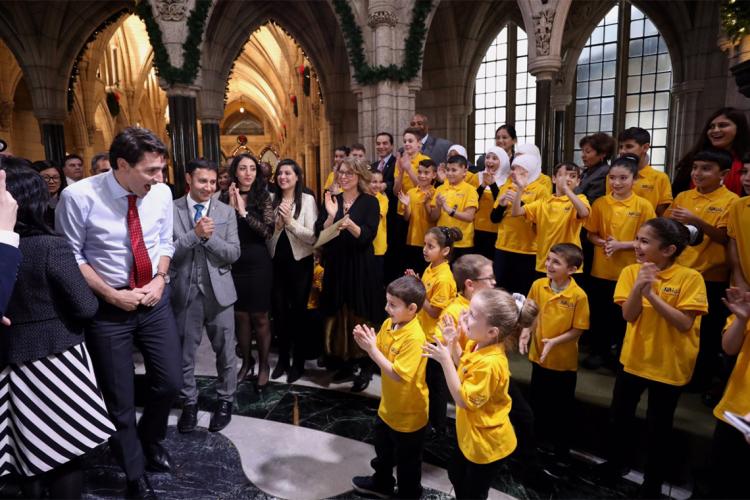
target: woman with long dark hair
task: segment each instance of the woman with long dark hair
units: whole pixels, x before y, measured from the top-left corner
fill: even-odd
[[[274,328],[279,341],[279,360],[271,376],[274,380],[286,372],[288,384],[302,377],[306,357],[305,344],[306,331],[304,323],[307,302],[313,278],[313,245],[316,239],[315,230],[317,211],[315,198],[310,194],[304,192],[304,182],[302,169],[294,160],[284,159],[279,162],[275,169],[273,188],[274,195],[273,204],[276,220],[274,233],[268,244],[273,261],[273,306]],[[290,352],[293,352],[292,362],[290,367]]]
[[[238,374],[238,383],[242,382],[249,372],[253,374],[254,360],[251,355],[252,330],[256,333],[259,361],[257,388],[262,391],[268,383],[270,370],[269,357],[271,339],[269,313],[271,306],[272,264],[266,243],[273,233],[274,223],[271,197],[267,190],[265,179],[260,175],[259,162],[254,156],[244,153],[234,157],[229,169],[232,182],[227,192],[221,195],[219,199],[233,207],[236,211],[241,249],[241,256],[231,267],[238,298],[234,306],[237,342],[242,365]]]
[[[694,157],[698,152],[713,148],[725,150],[732,154],[733,160],[731,170],[724,178],[723,183],[725,187],[739,196],[744,196],[742,185],[740,179],[740,172],[742,168],[742,159],[750,150],[750,129],[745,113],[737,108],[726,107],[717,110],[709,116],[694,147],[681,159],[676,168],[672,186],[672,192],[674,196],[684,191],[691,189],[691,175]]]
[[[0,387],[7,391],[7,404],[0,408],[0,421],[6,426],[8,442],[0,456],[0,475],[15,473],[21,476],[21,489],[26,498],[41,498],[48,489],[50,498],[80,498],[83,481],[80,457],[107,440],[114,431],[96,381],[89,355],[84,343],[84,322],[94,316],[98,307],[98,301],[83,277],[68,242],[53,231],[44,221],[49,199],[48,185],[37,172],[27,167],[7,166],[7,189],[19,204],[15,230],[20,236],[19,248],[23,256],[14,290],[6,312],[12,323],[8,328],[0,328]]]
[[[62,168],[47,160],[37,161],[32,163],[31,167],[41,175],[46,184],[49,191],[49,198],[48,207],[45,213],[45,221],[50,227],[54,228],[55,208],[59,199],[60,192],[67,187],[67,181]]]

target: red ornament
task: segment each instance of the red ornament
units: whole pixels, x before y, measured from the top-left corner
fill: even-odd
[[[298,68],[298,73],[302,76],[303,76],[305,71],[305,67],[304,65],[300,65]]]
[[[244,135],[239,135],[237,139],[238,144],[243,145],[247,144],[248,140],[246,136]]]
[[[296,104],[297,103],[297,99],[296,95],[290,95],[290,102],[291,100],[292,104]]]

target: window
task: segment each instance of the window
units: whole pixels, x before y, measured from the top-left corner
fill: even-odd
[[[485,152],[486,148],[494,144],[495,131],[501,124],[510,123],[515,126],[519,143],[534,142],[535,134],[535,119],[536,79],[528,73],[528,42],[526,32],[510,23],[502,29],[488,49],[477,73],[475,88],[474,119],[474,155],[475,159]]]
[[[637,126],[648,130],[651,135],[650,163],[656,168],[663,170],[665,165],[669,118],[670,92],[672,83],[671,62],[665,40],[659,33],[654,24],[635,6],[623,3],[611,9],[591,34],[578,60],[576,75],[575,106],[574,161],[580,162],[579,142],[582,137],[598,131],[609,133],[615,136],[626,128]],[[624,30],[625,38],[618,40],[619,26],[629,26],[629,30]]]

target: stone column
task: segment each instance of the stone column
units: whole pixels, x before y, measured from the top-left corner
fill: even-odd
[[[550,104],[552,112],[553,127],[551,144],[552,150],[552,163],[548,164],[546,168],[550,169],[556,164],[565,160],[566,116],[566,110],[572,100],[572,95],[568,94],[555,94],[554,91],[550,99]]]
[[[215,120],[202,119],[201,123],[202,133],[202,155],[203,157],[220,165],[222,161],[220,142],[220,129],[219,122]]]
[[[57,122],[41,122],[40,125],[42,140],[45,150],[45,158],[50,161],[62,167],[65,156],[65,140],[63,123]]]
[[[529,66],[529,72],[536,77],[536,107],[535,130],[535,141],[542,155],[543,165],[547,166],[552,164],[554,160],[553,141],[554,118],[551,106],[552,84],[552,78],[560,69],[562,60],[557,56],[544,56],[536,58]]]
[[[174,182],[177,194],[182,195],[185,187],[184,182],[185,164],[198,156],[198,140],[196,114],[196,96],[195,89],[178,86],[174,86],[167,91],[169,110],[171,139],[172,145],[172,158],[174,170]]]
[[[674,146],[669,149],[668,165],[673,169],[682,157],[694,144],[702,126],[698,119],[698,112],[701,107],[699,101],[705,86],[704,80],[694,80],[675,84],[672,89],[673,103],[671,134],[671,144]]]

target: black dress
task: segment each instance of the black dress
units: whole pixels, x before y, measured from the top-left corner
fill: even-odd
[[[266,245],[266,241],[273,233],[274,218],[271,197],[265,192],[264,199],[255,204],[248,201],[247,208],[247,215],[244,219],[236,213],[239,239],[241,248],[241,254],[239,258],[232,266],[232,274],[238,298],[234,306],[234,310],[242,312],[268,312],[271,308],[271,291],[273,275],[273,267],[271,258]],[[219,199],[228,204],[228,195],[222,193]]]
[[[379,220],[379,204],[376,198],[367,194],[360,194],[349,209],[348,214],[352,221],[360,227],[360,235],[357,239],[347,230],[342,230],[340,234],[323,247],[323,266],[325,270],[319,306],[323,316],[330,318],[337,316],[341,320],[341,312],[346,310],[347,314],[370,323],[375,327],[382,314],[382,305],[384,301],[381,283],[374,279],[376,266],[374,251],[372,244],[377,232]],[[340,324],[332,328],[327,327],[326,336],[350,336],[349,325],[347,321],[338,321]],[[315,228],[317,233],[321,232],[329,213],[322,206]],[[339,207],[334,222],[344,217],[343,193],[336,195]],[[331,345],[338,343],[330,341]],[[351,345],[354,341],[345,343]]]

